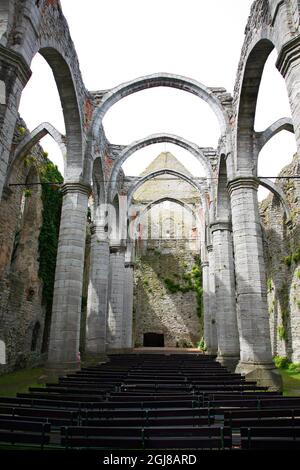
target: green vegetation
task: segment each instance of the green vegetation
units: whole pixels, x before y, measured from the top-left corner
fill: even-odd
[[[57,191],[57,185],[43,184],[42,187],[43,214],[43,222],[39,238],[39,276],[43,283],[43,301],[46,306],[47,312],[51,312],[52,306],[54,281],[59,232],[61,208],[62,204],[62,195],[60,191]],[[63,183],[63,178],[57,168],[50,160],[46,159],[40,171],[40,178],[42,183]]]
[[[284,326],[279,326],[277,330],[278,330],[278,335],[281,340],[285,340],[286,341],[288,339],[286,330]]]
[[[196,294],[197,304],[197,314],[200,319],[202,317],[203,307],[203,298],[202,277],[201,262],[198,257],[195,259],[196,263],[192,268],[190,272],[186,273],[182,276],[182,282],[179,280],[175,282],[175,281],[169,278],[164,278],[164,283],[169,292],[173,294],[180,292],[184,294],[193,290]],[[176,279],[180,276],[176,275]]]
[[[297,264],[300,260],[300,246],[299,246],[296,251],[292,253],[286,257],[283,258],[283,262],[289,267],[291,266],[292,262]],[[297,275],[298,277],[298,272]]]
[[[283,395],[288,396],[300,396],[300,364],[290,362],[287,357],[276,356],[274,359],[275,366],[278,368],[283,380]]]
[[[286,340],[288,339],[287,334],[287,329],[289,314],[289,289],[287,284],[285,283],[284,282],[279,292],[281,300],[281,310],[282,326],[279,326],[278,329],[279,338],[282,340]]]
[[[14,397],[17,393],[23,393],[27,392],[29,387],[43,387],[43,384],[39,384],[39,378],[44,375],[44,369],[40,368],[35,368],[31,369],[23,369],[19,371],[6,374],[0,377],[0,396]]]
[[[24,191],[24,195],[26,198],[31,196],[32,194],[32,190],[30,189],[25,189]]]
[[[23,136],[24,134],[25,136],[26,130],[24,127],[20,126],[19,128],[18,126],[18,130],[19,134]]]
[[[268,278],[267,281],[267,289],[269,293],[272,292],[273,288],[273,283],[271,278]]]
[[[203,336],[199,342],[198,341],[197,348],[200,350],[204,352],[207,351],[207,347],[204,339]]]

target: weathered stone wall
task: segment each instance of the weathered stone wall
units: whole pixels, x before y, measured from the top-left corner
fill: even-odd
[[[179,284],[183,283],[183,276],[189,272],[195,264],[195,256],[197,252],[191,250],[188,243],[175,240],[150,240],[137,247],[137,259],[134,272],[134,346],[143,346],[143,335],[150,332],[164,334],[165,347],[195,347],[202,336],[202,323],[197,314],[197,301],[195,292],[191,291],[184,293],[180,292],[170,293],[165,284],[165,279],[170,279]]]
[[[43,220],[43,205],[41,197],[41,185],[25,186],[7,186],[4,191],[0,206],[0,339],[6,343],[6,365],[0,366],[0,374],[8,370],[40,363],[43,357],[41,353],[45,318],[45,308],[42,304],[42,294],[43,284],[39,276],[39,236]],[[31,150],[30,154],[15,163],[10,176],[9,184],[19,184],[39,182],[38,168],[43,162],[43,149],[38,145]],[[28,133],[24,121],[19,119],[16,128],[14,140],[16,144]],[[37,340],[34,346],[33,341],[33,335],[35,327],[37,331]]]
[[[261,218],[264,230],[264,237],[265,257],[267,272],[268,301],[273,355],[287,356],[295,362],[300,362],[300,208],[299,204],[300,192],[300,181],[296,179],[280,179],[276,184],[285,192],[287,203],[291,212],[291,222],[287,225],[283,209],[277,197],[271,194],[260,205]],[[280,176],[291,176],[299,174],[300,164],[298,155],[295,155],[291,164],[287,166],[281,171]]]

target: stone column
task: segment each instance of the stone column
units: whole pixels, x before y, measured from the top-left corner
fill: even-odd
[[[292,115],[298,154],[300,155],[300,79],[299,81],[300,73],[300,59],[299,55],[300,41],[300,35],[287,42],[282,48],[278,56],[276,66],[285,79]]]
[[[110,247],[110,261],[109,284],[108,315],[108,329],[107,338],[108,342],[107,347],[108,351],[112,350],[119,351],[123,349],[123,318],[124,296],[124,285],[125,263],[125,253],[126,247],[122,245],[114,245]]]
[[[19,53],[7,48],[0,44],[0,200],[5,182],[7,172],[7,168],[16,124],[18,116],[18,108],[22,92],[31,75],[31,71],[28,65],[24,59]]]
[[[88,196],[91,187],[78,183],[65,183],[62,189],[63,195],[63,201],[60,228],[55,277],[54,293],[47,368],[55,374],[67,373],[79,367],[77,356],[79,349],[80,326],[82,295],[83,276],[87,218]]]
[[[216,309],[217,324],[218,346],[218,355],[217,359],[222,365],[226,366],[229,370],[234,371],[239,361],[240,357],[239,336],[237,324],[235,285],[235,272],[233,256],[233,246],[231,228],[229,222],[216,222],[211,225],[211,230],[213,245],[215,268],[215,287]]]
[[[203,294],[203,306],[204,338],[205,343],[207,347],[207,351],[210,351],[211,347],[211,323],[209,305],[209,265],[208,261],[204,261],[201,265],[202,269]]]
[[[209,274],[209,302],[208,300],[209,308],[210,330],[210,348],[208,349],[208,353],[213,355],[217,354],[218,347],[217,340],[217,331],[216,312],[215,289],[215,277],[214,256],[212,244],[207,247],[208,254]]]
[[[88,293],[86,343],[86,352],[90,355],[95,356],[101,360],[105,359],[106,343],[108,292],[109,262],[109,242],[103,224],[97,226],[95,224],[92,228],[90,264],[90,273]]]
[[[234,248],[237,287],[238,317],[238,322],[240,337],[240,362],[236,370],[244,375],[250,380],[256,380],[261,385],[266,385],[276,389],[281,388],[281,380],[279,374],[275,368],[272,359],[268,312],[264,260],[261,228],[257,197],[258,181],[254,178],[237,178],[228,184],[231,201]]]
[[[134,278],[133,280],[134,272],[134,263],[130,262],[125,262],[124,285],[123,315],[123,349],[132,349],[133,345],[132,333],[133,327],[133,300]]]

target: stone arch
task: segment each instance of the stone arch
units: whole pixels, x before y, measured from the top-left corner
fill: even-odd
[[[287,221],[291,220],[291,215],[290,210],[288,206],[286,198],[283,192],[280,188],[275,185],[269,178],[264,178],[260,177],[259,180],[259,184],[267,189],[273,193],[279,200],[283,208]]]
[[[206,171],[206,175],[209,179],[209,182],[212,177],[212,171],[211,166],[208,160],[204,155],[201,149],[195,144],[175,135],[167,134],[154,134],[133,143],[122,150],[112,170],[110,180],[108,191],[108,195],[109,201],[112,200],[115,190],[119,173],[124,162],[134,153],[143,148],[157,143],[166,142],[177,145],[190,152],[203,166]]]
[[[236,149],[237,159],[235,163],[236,167],[236,171],[240,174],[250,175],[257,166],[253,160],[253,156],[255,155],[254,142],[253,138],[255,134],[254,128],[255,114],[259,89],[263,71],[265,64],[270,54],[274,48],[274,44],[268,39],[262,39],[258,41],[250,52],[245,63],[245,67],[242,80],[238,106],[236,129],[237,129],[236,138]]]
[[[83,169],[83,131],[82,118],[80,110],[80,102],[78,99],[76,87],[71,68],[61,53],[56,49],[52,47],[42,47],[38,51],[45,59],[51,68],[56,82],[62,106],[66,130],[66,145],[67,151],[65,180],[75,180],[82,177]]]
[[[257,147],[257,151],[260,152],[265,145],[276,135],[282,131],[284,131],[284,130],[289,132],[294,133],[294,128],[292,119],[287,117],[285,117],[278,120],[272,124],[266,129],[262,132],[256,132],[255,135],[256,143]]]
[[[231,108],[231,98],[224,88],[209,88],[195,80],[177,75],[164,73],[159,73],[138,78],[129,82],[120,85],[107,92],[103,97],[101,103],[95,111],[91,129],[91,141],[96,142],[99,131],[100,130],[102,134],[102,140],[106,140],[102,124],[103,119],[108,109],[121,99],[139,91],[155,87],[170,87],[186,91],[195,95],[204,100],[211,108],[218,120],[220,128],[221,135],[226,137],[229,127],[229,117],[226,110],[226,104]],[[87,148],[87,155],[94,152],[91,148]],[[226,98],[222,97],[224,94]]]
[[[190,212],[198,220],[199,226],[201,223],[201,221],[198,213],[190,207],[190,205],[178,199],[169,197],[164,197],[156,200],[148,204],[138,216],[134,221],[133,232],[133,234],[135,234],[137,225],[139,224],[142,217],[150,210],[157,205],[158,205],[166,201],[174,203],[179,205]]]
[[[66,168],[66,153],[67,153],[65,141],[65,137],[53,126],[50,123],[44,122],[37,127],[28,135],[22,140],[16,149],[15,153],[8,167],[6,179],[6,183],[9,181],[14,165],[21,159],[28,154],[33,147],[44,137],[49,134],[58,145],[61,151],[64,161],[64,165]]]
[[[200,184],[193,179],[186,175],[182,173],[172,170],[167,169],[163,169],[150,173],[142,178],[138,179],[129,189],[127,196],[127,207],[130,207],[132,201],[133,195],[138,188],[148,181],[156,177],[168,174],[185,181],[192,185],[193,187],[199,191],[199,195],[202,204],[205,209],[207,209],[207,202],[204,193],[203,189]]]

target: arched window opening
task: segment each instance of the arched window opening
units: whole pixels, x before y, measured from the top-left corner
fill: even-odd
[[[291,117],[291,111],[285,81],[277,69],[275,65],[277,58],[277,51],[273,50],[269,56],[265,64],[259,89],[255,118],[255,132],[262,132],[279,119],[286,117]],[[286,131],[282,131],[274,136],[262,149],[259,154],[257,172],[258,176],[265,177],[277,177],[281,170],[291,162],[293,155],[297,152],[295,136],[291,133]],[[267,197],[270,193],[267,188],[260,187],[258,191],[258,200],[261,201]],[[274,183],[277,180],[273,178]]]
[[[31,345],[31,351],[34,352],[37,350],[37,347],[40,333],[41,327],[40,323],[38,322],[36,322],[33,329]]]
[[[61,134],[65,135],[66,131],[63,113],[57,86],[51,69],[47,62],[40,54],[36,54],[31,65],[32,75],[22,94],[19,111],[21,116],[25,121],[30,131],[32,131],[43,122],[48,122],[54,126]],[[52,137],[48,136],[41,139],[41,144],[48,154],[48,158],[57,166],[61,174],[64,175],[64,161],[61,150]]]
[[[276,183],[276,179],[271,177],[277,177],[283,168],[292,162],[293,155],[297,152],[296,143],[294,135],[286,131],[282,131],[281,133],[276,135],[264,146],[259,155],[258,160],[258,167],[257,172],[259,177],[267,177]],[[261,201],[266,198],[270,194],[269,190],[260,186],[258,190],[258,200]]]
[[[26,262],[23,266],[22,257],[23,249],[30,238],[30,235],[34,229],[40,222],[36,219],[41,218],[38,207],[38,203],[40,199],[41,190],[40,186],[35,184],[39,182],[39,179],[37,171],[35,167],[32,165],[25,181],[25,185],[21,196],[19,217],[16,230],[11,254],[10,267],[12,273],[15,269],[23,271],[26,267]]]
[[[187,92],[183,93],[182,91],[167,87],[158,87],[137,92],[120,100],[109,109],[103,120],[104,130],[109,141],[113,143],[129,144],[134,141],[142,138],[146,135],[155,134],[163,131],[167,133],[179,135],[190,141],[194,142],[202,146],[216,147],[220,136],[220,131],[217,118],[207,103],[195,96]]]
[[[198,159],[188,151],[174,144],[168,143],[156,143],[138,150],[127,159],[122,166],[125,175],[138,176],[143,173],[146,169],[155,159],[159,155],[163,153],[167,154],[168,153],[174,155],[181,165],[183,165],[189,173],[196,177],[207,177],[205,169]]]

